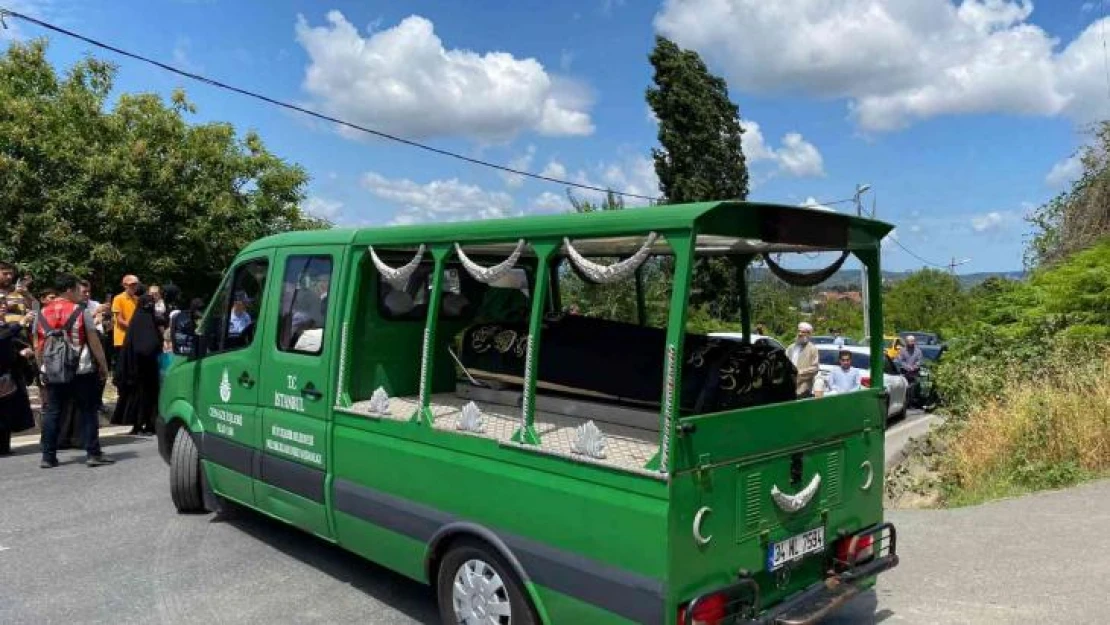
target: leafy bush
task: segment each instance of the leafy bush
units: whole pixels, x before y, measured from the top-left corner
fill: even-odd
[[[1110,239],[1075,255],[1060,265],[1034,273],[1027,282],[1009,284],[993,283],[976,292],[975,314],[979,319],[964,331],[959,339],[952,342],[936,373],[936,383],[947,412],[958,418],[966,416],[976,408],[1005,397],[1011,382],[1030,381],[1046,374],[1046,367],[1074,365],[1086,350],[1110,343]],[[1058,350],[1071,356],[1071,361],[1047,357]]]

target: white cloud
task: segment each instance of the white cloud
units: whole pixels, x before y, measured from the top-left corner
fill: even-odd
[[[334,200],[330,200],[316,196],[306,198],[303,208],[309,215],[333,221],[339,216],[343,206],[342,202]]]
[[[1110,114],[1101,44],[1102,20],[1090,24],[1077,38],[1061,49],[1058,40],[1029,20],[1034,5],[1030,0],[887,0],[778,0],[666,0],[655,19],[656,30],[682,46],[696,50],[736,88],[757,93],[801,93],[824,98],[846,98],[855,121],[867,131],[888,131],[940,115],[992,113],[1051,116],[1064,114],[1078,121],[1090,121]]]
[[[799,205],[803,207],[823,210],[831,212],[836,212],[834,208],[820,203],[817,199],[811,196],[809,196]]]
[[[566,196],[554,193],[549,191],[546,191],[530,201],[529,208],[534,208],[541,212],[552,213],[561,212],[565,212],[572,206]]]
[[[1081,13],[1089,13],[1095,10],[1100,4],[1100,2],[1090,1],[1086,1],[1081,6]]]
[[[541,175],[552,178],[563,179],[567,179],[567,169],[562,163],[555,161],[550,161],[541,172]]]
[[[476,185],[462,183],[458,179],[436,180],[423,184],[406,179],[391,179],[374,172],[368,172],[362,176],[362,184],[373,196],[397,205],[401,208],[390,223],[397,225],[436,221],[451,221],[496,218],[510,216],[514,200],[508,193],[487,191]]]
[[[573,51],[564,49],[560,54],[560,60],[559,65],[562,72],[566,73],[570,71],[575,55]]]
[[[971,216],[971,230],[983,234],[988,234],[998,232],[1004,229],[1009,225],[1017,220],[1019,215],[1017,211],[991,211],[991,212]]]
[[[508,166],[514,169],[522,171],[528,171],[535,155],[536,149],[534,145],[529,145],[525,152],[513,158],[508,162]],[[507,186],[514,189],[519,188],[525,183],[525,176],[506,172],[501,172],[501,176],[505,181]]]
[[[610,161],[601,161],[588,168],[579,168],[571,172],[562,162],[550,160],[541,173],[546,176],[567,180],[574,183],[654,198],[659,197],[659,182],[655,172],[653,160],[649,157],[637,154],[622,156]],[[593,203],[599,203],[605,200],[607,193],[588,189],[570,188],[575,197]],[[649,200],[632,197],[625,197],[626,206],[640,206],[650,204]],[[571,207],[569,199],[561,198],[562,205],[567,208]],[[554,203],[554,199],[548,196],[547,200]]]
[[[792,131],[784,136],[782,147],[778,151],[778,159],[783,170],[796,177],[819,176],[824,176],[823,157],[815,146],[804,139],[801,134]]]
[[[505,141],[527,130],[546,135],[590,135],[594,129],[588,110],[593,100],[589,90],[573,80],[551,76],[534,58],[519,59],[506,52],[492,51],[482,54],[467,50],[445,48],[429,20],[413,14],[394,27],[363,36],[338,10],[328,11],[327,25],[313,27],[300,15],[296,24],[296,40],[303,46],[310,60],[302,85],[323,112],[375,128],[413,138],[437,136],[464,136],[484,141]]]
[[[621,7],[625,4],[625,0],[602,0],[600,9],[602,14],[606,16],[610,16],[615,8]]]
[[[790,132],[784,135],[781,147],[776,149],[767,144],[759,124],[753,121],[745,120],[740,123],[744,131],[742,138],[742,147],[746,160],[750,163],[769,161],[776,163],[779,171],[797,177],[824,177],[823,158],[818,149],[797,132]]]
[[[1055,188],[1063,187],[1080,178],[1083,171],[1083,166],[1080,154],[1076,154],[1055,164],[1046,177],[1046,184]]]
[[[189,55],[191,47],[191,39],[187,37],[178,37],[173,48],[172,53],[173,64],[178,67],[187,71],[194,72],[199,72],[203,70],[202,66],[194,62]]]

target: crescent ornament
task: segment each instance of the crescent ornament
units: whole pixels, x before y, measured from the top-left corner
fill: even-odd
[[[873,482],[874,472],[872,465],[869,461],[864,461],[860,466],[861,470],[865,471],[866,477],[864,483],[860,488],[865,491],[870,489]]]
[[[494,282],[515,266],[525,248],[526,244],[525,239],[519,239],[516,248],[506,260],[496,265],[489,267],[483,267],[472,261],[463,251],[459,244],[455,242],[455,249],[463,266],[472,277],[481,282],[488,284]]]
[[[651,249],[658,237],[657,232],[650,232],[640,249],[629,258],[611,265],[602,265],[588,260],[576,249],[572,245],[568,237],[564,237],[564,246],[568,256],[577,268],[592,282],[601,284],[610,283],[623,279],[632,274],[650,255]]]
[[[368,247],[371,258],[380,275],[393,287],[399,289],[403,289],[406,284],[418,267],[421,261],[426,249],[425,245],[421,244],[412,260],[405,265],[397,268],[394,268],[387,265],[379,258],[372,246]]]
[[[772,498],[778,507],[785,512],[790,513],[798,512],[807,506],[810,502],[820,486],[821,478],[820,474],[816,473],[807,486],[797,493],[793,495],[788,495],[780,491],[776,484],[772,486],[771,494]]]
[[[692,530],[695,541],[699,546],[703,546],[709,543],[713,539],[713,535],[705,536],[701,533],[702,526],[705,516],[712,512],[711,508],[707,507],[702,507],[696,512],[693,522]]]

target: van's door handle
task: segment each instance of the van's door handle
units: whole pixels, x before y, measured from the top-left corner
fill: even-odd
[[[255,382],[254,380],[247,371],[243,371],[238,379],[238,383],[243,387],[248,389],[252,388]]]
[[[323,393],[316,389],[313,383],[309,382],[301,391],[302,395],[311,399],[314,401],[318,401],[323,397]]]

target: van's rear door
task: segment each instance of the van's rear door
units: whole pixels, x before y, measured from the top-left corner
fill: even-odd
[[[673,449],[671,533],[672,586],[680,602],[718,587],[736,583],[739,576],[751,576],[759,585],[764,606],[824,578],[829,562],[828,556],[839,534],[858,530],[881,521],[885,398],[878,389],[818,399],[801,400],[731,412],[681,418]]]

